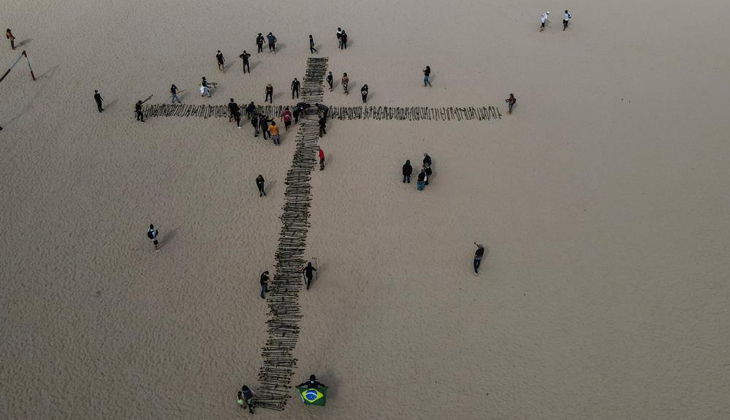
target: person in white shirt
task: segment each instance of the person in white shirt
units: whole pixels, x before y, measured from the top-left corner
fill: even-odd
[[[547,23],[550,23],[549,18],[549,16],[550,12],[548,11],[541,15],[541,25],[540,32],[544,31],[545,28]]]
[[[571,17],[570,12],[569,14],[568,10],[565,10],[563,22],[563,30],[564,32],[567,28],[569,24],[569,21]]]

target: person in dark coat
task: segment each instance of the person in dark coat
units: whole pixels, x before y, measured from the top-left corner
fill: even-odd
[[[259,33],[256,39],[257,49],[257,54],[262,52],[263,42],[264,44],[264,38],[261,33]]]
[[[329,84],[330,90],[331,92],[333,89],[333,75],[331,71],[329,71],[327,76],[326,79],[327,83]]]
[[[367,84],[364,84],[362,88],[361,89],[361,94],[363,103],[366,103],[369,89]]]
[[[256,179],[256,184],[260,194],[260,197],[265,196],[266,196],[265,189],[265,181],[262,175],[260,173]]]
[[[240,114],[240,109],[239,105],[235,102],[233,98],[231,98],[229,104],[228,103],[229,115],[229,122],[233,119],[235,118],[235,114]]]
[[[268,291],[269,271],[265,271],[261,274],[260,278],[260,282],[261,288],[260,297],[265,300],[265,295]]]
[[[255,130],[254,137],[258,137],[259,135],[259,130],[258,132],[259,126],[259,121],[258,114],[254,112],[251,116],[250,121]]]
[[[346,49],[347,47],[347,35],[345,31],[343,29],[341,36],[341,49]]]
[[[310,33],[309,37],[310,51],[311,54],[317,53],[317,51],[315,47],[315,42],[312,35]]]
[[[424,170],[422,169],[418,175],[417,180],[417,190],[419,190],[419,191],[424,189],[424,184],[426,175]]]
[[[316,380],[316,376],[311,374],[309,380],[302,383],[296,386],[297,388],[300,387],[305,387],[309,389],[323,388],[327,386]]]
[[[485,251],[485,249],[482,244],[479,244],[475,242],[474,243],[477,247],[477,249],[475,253],[473,265],[474,267],[474,275],[478,277],[478,270],[484,255]]]
[[[253,101],[247,106],[246,111],[247,116],[250,120],[253,117],[256,111],[256,106]]]
[[[271,31],[267,36],[269,47],[269,52],[273,52],[275,55],[276,51],[276,45],[277,39],[273,34]]]
[[[323,115],[319,120],[319,138],[324,137],[322,136],[326,134],[326,119]]]
[[[423,166],[431,166],[432,164],[431,157],[426,153],[424,153]]]
[[[292,95],[292,99],[294,99],[296,93],[296,98],[298,99],[299,97],[300,83],[297,78],[294,78],[294,79],[291,84]]]
[[[329,108],[323,104],[317,103],[315,105],[316,108],[318,113],[324,118],[325,122],[326,122],[329,112]]]
[[[273,121],[273,120],[268,118],[268,116],[263,113],[259,115],[259,127],[262,132],[264,140],[265,139],[267,139],[267,134],[270,138],[269,129],[269,123]]]
[[[403,179],[403,183],[410,183],[413,170],[412,166],[411,165],[410,160],[407,160],[405,164],[403,165],[402,170]]]
[[[103,112],[102,103],[103,100],[101,96],[98,91],[99,90],[95,90],[94,99],[97,105],[99,113]]]
[[[138,121],[145,122],[144,117],[142,110],[142,103],[143,103],[140,99],[135,105],[135,112],[136,120]]]
[[[249,54],[244,50],[242,54],[239,56],[243,61],[243,71],[244,75],[248,71],[249,74],[251,72],[249,62],[249,58],[251,55]]]
[[[218,65],[219,70],[224,71],[225,71],[225,60],[223,55],[220,50],[218,50],[216,56],[216,58]]]
[[[425,180],[425,185],[429,185],[429,181],[432,174],[432,170],[431,170],[430,166],[426,165],[424,168],[424,171],[426,175]]]
[[[305,277],[306,289],[309,290],[311,284],[313,279],[313,274],[317,269],[313,267],[311,262],[308,262],[307,266],[303,269],[303,272]]]

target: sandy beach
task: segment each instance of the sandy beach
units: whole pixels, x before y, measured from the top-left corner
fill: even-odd
[[[369,106],[498,107],[503,117],[486,121],[417,121],[331,120],[319,144],[327,156],[327,168],[312,174],[312,203],[306,255],[318,261],[317,283],[299,296],[303,315],[293,386],[314,374],[330,387],[326,407],[303,406],[294,390],[284,412],[257,409],[256,419],[621,419],[702,420],[730,418],[729,206],[730,110],[730,3],[716,0],[690,4],[677,1],[560,3],[459,0],[455,2],[317,0],[309,3],[156,1],[6,0],[0,16],[1,27],[13,29],[19,49],[0,38],[1,72],[25,49],[38,79],[33,82],[23,60],[0,85],[0,398],[0,419],[229,419],[250,417],[236,405],[236,392],[244,383],[256,390],[266,333],[267,305],[259,296],[259,274],[274,267],[287,172],[296,148],[296,127],[282,134],[281,147],[255,137],[247,120],[239,130],[225,118],[148,117],[144,124],[134,120],[134,103],[153,94],[150,104],[169,103],[169,86],[176,83],[185,104],[263,103],[265,85],[274,84],[274,105],[291,105],[291,79],[304,77],[311,33],[337,82],[323,101],[332,106],[359,106],[362,84],[370,86]],[[419,169],[425,152],[433,158],[433,177],[423,192],[401,182],[400,169],[407,158]],[[279,40],[277,54],[256,53],[255,37],[272,31]],[[471,272],[476,240],[488,248],[478,278]],[[201,76],[218,83],[210,99],[201,97],[197,89]],[[156,253],[145,233],[151,222],[159,229],[161,249]],[[349,33],[348,49],[338,50],[335,32],[339,25]],[[267,179],[267,197],[259,198],[254,180],[259,173]],[[243,74],[238,54],[251,52],[251,74]],[[540,33],[540,15],[550,9],[552,25]],[[103,95],[105,111],[98,114],[93,98],[95,88]],[[513,115],[508,115],[505,100],[512,92],[518,100]],[[424,66],[432,68],[432,87],[422,86]],[[347,71],[351,93],[345,96],[338,80]],[[215,64],[217,49],[227,58],[225,74]],[[569,29],[561,31],[564,9],[573,15]]]

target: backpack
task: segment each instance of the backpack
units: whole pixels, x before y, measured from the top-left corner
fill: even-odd
[[[147,235],[149,239],[154,239],[154,235],[152,230],[148,230]]]

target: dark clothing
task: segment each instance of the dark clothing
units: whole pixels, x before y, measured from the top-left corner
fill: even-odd
[[[432,163],[431,158],[430,156],[426,155],[423,160],[423,165],[426,166],[431,166]]]
[[[246,110],[247,116],[251,119],[256,110],[256,108],[255,104],[251,103],[247,106]]]
[[[234,102],[230,102],[228,105],[229,112],[231,116],[238,114],[240,115],[240,109],[238,105]]]
[[[420,172],[418,175],[417,179],[419,182],[423,182],[425,179],[425,172]]]
[[[257,49],[258,47],[257,53],[261,53],[262,51],[262,47],[264,42],[264,38],[262,35],[258,35],[256,39]]]
[[[267,85],[265,92],[266,94],[264,103],[268,99],[271,104],[273,100],[273,87],[268,87]]]
[[[409,163],[405,163],[402,168],[403,182],[406,183],[406,182],[410,183],[410,179],[412,174],[413,169],[412,167]]]
[[[274,35],[270,33],[267,37],[269,45],[269,50],[275,52],[276,52],[275,44],[277,41],[276,37]]]
[[[317,107],[317,112],[323,113],[322,114],[323,119],[324,117],[325,124],[328,116],[329,110],[329,108],[328,107],[322,104],[318,104]]]
[[[299,116],[301,112],[301,109],[297,107],[298,108],[295,108],[293,112],[293,116],[295,120],[295,124],[299,123],[298,122]]]
[[[266,194],[264,190],[265,181],[263,177],[257,177],[256,182],[260,195],[260,197],[262,196],[266,196]]]
[[[309,290],[313,277],[313,272],[318,270],[316,270],[313,266],[309,265],[305,267],[303,271],[306,279],[305,281],[307,290]]]
[[[478,270],[479,268],[481,263],[481,259],[479,259],[475,258],[473,264],[475,274],[478,274]]]
[[[262,132],[264,139],[267,139],[267,134],[270,138],[270,132],[269,134],[268,127],[269,123],[273,121],[274,120],[269,119],[266,115],[261,115],[259,118],[259,127]]]
[[[98,109],[99,112],[103,112],[102,103],[103,100],[100,94],[99,93],[95,93],[94,98],[96,102]]]
[[[218,61],[219,66],[224,64],[224,58],[222,54],[220,53],[216,55],[217,63]]]
[[[346,49],[347,43],[347,34],[343,32],[341,36],[341,41],[340,48],[342,49]]]
[[[301,387],[314,388],[326,387],[325,385],[321,383],[316,380],[309,380],[297,385],[297,387]]]
[[[427,185],[429,184],[429,180],[431,176],[432,172],[431,168],[427,166],[424,170],[426,175],[425,181],[425,185]]]
[[[144,122],[144,116],[142,110],[142,105],[141,103],[137,103],[136,105],[135,103],[135,112],[136,120],[139,121]]]
[[[300,83],[298,80],[294,80],[291,85],[292,93],[292,98],[293,100],[296,93],[296,97],[299,98],[299,95]]]
[[[485,252],[484,246],[478,245],[478,248],[475,253],[473,265],[474,267],[474,273],[478,275],[478,270]]]
[[[312,37],[311,36],[309,40],[310,42],[310,53],[315,53],[318,51],[315,48],[315,43]]]
[[[361,88],[361,92],[363,103],[366,103],[368,93],[369,89],[367,85],[365,85]]]
[[[253,114],[250,120],[251,123],[254,128],[255,132],[255,137],[258,137],[258,116],[255,114]]]
[[[328,74],[326,79],[328,84],[329,84],[331,91],[333,88],[333,76],[330,74]]]
[[[319,136],[321,137],[326,134],[326,120],[324,116],[319,119]]]
[[[250,72],[249,60],[250,54],[246,53],[244,53],[239,56],[243,61],[243,72],[245,73],[248,71],[249,74]]]
[[[479,246],[475,253],[475,258],[477,258],[481,259],[483,256],[485,252],[485,251],[484,247],[480,246]]]
[[[269,277],[266,273],[262,273],[260,280],[261,289],[260,296],[263,299],[265,299],[265,294],[268,290],[268,283]]]
[[[248,403],[248,401],[254,398],[253,392],[249,389],[248,388],[244,390],[242,390],[242,395],[244,400]]]

